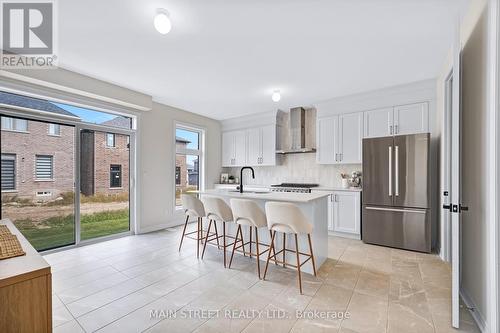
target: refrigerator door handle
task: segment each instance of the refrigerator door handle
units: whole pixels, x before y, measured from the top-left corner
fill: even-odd
[[[395,196],[399,196],[399,146],[395,146]]]
[[[392,197],[392,146],[389,146],[388,149],[389,156],[388,161],[388,166],[389,176],[388,180],[389,192],[389,196]]]
[[[365,209],[370,210],[382,211],[397,212],[411,213],[426,214],[427,210],[423,209],[406,209],[390,208],[376,207],[366,206]]]

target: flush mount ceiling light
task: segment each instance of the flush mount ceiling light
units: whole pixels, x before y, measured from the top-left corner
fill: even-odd
[[[273,101],[276,102],[280,101],[281,97],[281,94],[279,90],[275,90],[272,94],[272,96],[271,96]]]
[[[165,34],[169,33],[172,27],[172,24],[169,15],[168,11],[164,9],[158,9],[154,18],[154,25],[157,31],[161,34]]]

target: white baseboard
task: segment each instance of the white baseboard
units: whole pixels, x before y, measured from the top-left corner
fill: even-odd
[[[463,301],[468,308],[474,310],[469,310],[478,327],[482,333],[490,332],[488,330],[488,328],[487,323],[482,314],[474,302],[465,289],[461,288],[460,293],[460,295]]]
[[[342,233],[340,232],[328,231],[328,235],[331,236],[335,236],[345,238],[360,240],[361,239],[360,235],[356,234]]]

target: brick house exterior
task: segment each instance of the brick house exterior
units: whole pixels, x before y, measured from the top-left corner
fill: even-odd
[[[15,197],[37,201],[54,200],[64,193],[74,192],[75,172],[75,128],[71,126],[57,125],[37,121],[21,120],[2,116],[1,145],[2,168],[1,172],[2,198]],[[129,137],[125,135],[113,134],[112,145],[108,144],[106,132],[82,131],[81,136],[81,192],[86,195],[101,194],[111,195],[129,191]],[[81,120],[77,116],[49,102],[32,98],[0,92],[0,102],[4,103],[43,111],[71,117],[76,121]],[[112,126],[130,126],[129,118],[117,117],[102,124]],[[56,125],[58,130],[53,130]]]
[[[58,197],[61,193],[73,191],[74,181],[74,127],[68,126],[60,126],[60,135],[49,135],[49,124],[35,121],[27,121],[27,131],[13,131],[2,129],[1,138],[2,170],[6,159],[13,159],[15,175],[13,189],[4,190],[4,180],[2,180],[2,195],[7,197],[16,196],[23,199],[48,200]],[[52,160],[52,179],[37,180],[36,164],[37,156],[50,156]],[[2,177],[6,177],[3,169],[2,171]]]
[[[182,155],[176,154],[176,162],[175,179],[176,189],[182,189],[186,187],[188,183],[188,176],[186,156]],[[179,137],[176,137],[176,148],[186,148],[187,144],[191,142]]]

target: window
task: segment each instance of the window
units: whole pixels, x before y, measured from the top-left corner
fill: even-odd
[[[121,182],[122,177],[121,172],[122,174],[121,165],[111,165],[110,168],[110,188],[121,188],[122,186],[122,180]]]
[[[115,134],[111,133],[106,133],[106,146],[109,147],[115,147]]]
[[[4,130],[16,131],[23,132],[27,132],[28,128],[28,122],[26,119],[22,119],[6,117],[2,117],[1,124],[1,129]]]
[[[175,177],[176,185],[180,185],[181,183],[181,168],[180,166],[176,166],[176,172]]]
[[[61,134],[60,129],[61,131],[61,128],[59,124],[56,124],[50,123],[48,129],[48,131],[49,135],[56,136],[60,136]]]
[[[1,154],[1,191],[12,191],[16,189],[16,155],[12,154]]]
[[[175,146],[176,144],[175,171],[175,206],[181,206],[180,194],[184,193],[189,193],[200,189],[200,161],[202,161],[202,146],[203,130],[179,125],[176,128]]]
[[[52,180],[53,178],[53,156],[45,155],[36,155],[36,169],[35,167],[36,180]]]

